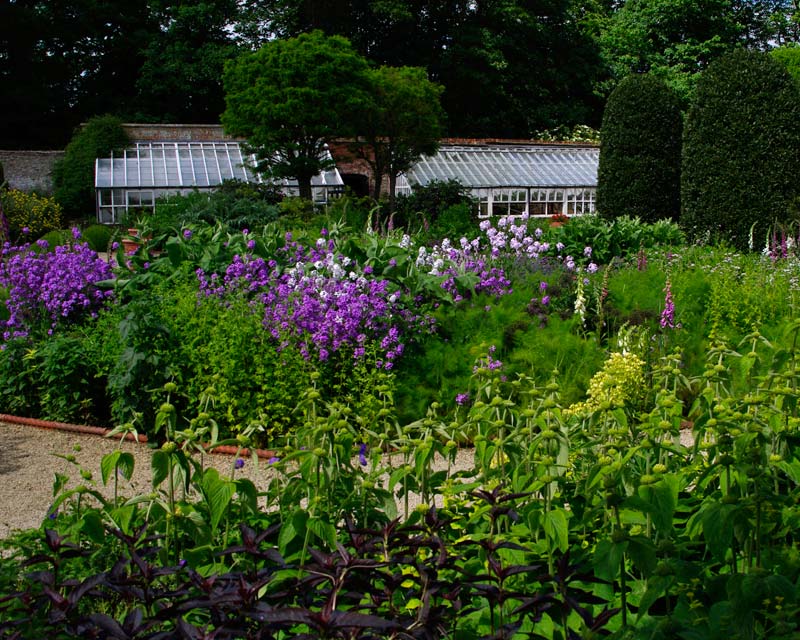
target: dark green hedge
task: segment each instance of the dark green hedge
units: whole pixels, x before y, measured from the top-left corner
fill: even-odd
[[[682,118],[679,99],[674,91],[662,81],[649,75],[631,75],[622,80],[609,97],[602,120],[597,199],[598,211],[602,217],[610,219],[625,215],[639,218],[646,223],[662,219],[678,220],[680,208],[680,177]]]
[[[758,249],[772,224],[790,222],[796,214],[800,185],[799,175],[800,155],[800,89],[784,66],[764,52],[737,50],[712,63],[699,79],[685,122],[682,171],[682,225],[691,236],[723,240],[740,249],[748,248],[751,230]]]

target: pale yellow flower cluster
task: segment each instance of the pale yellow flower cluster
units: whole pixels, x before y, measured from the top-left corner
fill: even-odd
[[[601,370],[592,377],[587,392],[587,400],[571,405],[565,412],[572,414],[587,414],[600,409],[611,409],[625,406],[640,397],[645,387],[645,379],[644,374],[645,364],[643,360],[633,353],[622,353],[616,352],[611,354]]]

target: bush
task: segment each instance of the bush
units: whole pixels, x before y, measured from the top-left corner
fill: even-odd
[[[95,208],[94,169],[96,158],[109,155],[111,151],[127,147],[131,143],[122,126],[122,121],[114,116],[107,115],[93,118],[77,131],[66,148],[64,157],[53,166],[53,182],[55,190],[55,198],[69,217],[78,218],[85,217],[88,212],[93,212]]]
[[[428,232],[436,227],[437,223],[444,213],[452,207],[462,205],[471,205],[466,209],[473,212],[468,218],[473,223],[468,226],[477,233],[477,208],[467,188],[454,179],[446,181],[433,181],[424,186],[416,187],[411,195],[397,198],[394,222],[394,227],[402,227],[410,233],[422,230]]]
[[[714,62],[699,79],[695,95],[686,118],[682,166],[682,225],[692,236],[726,240],[741,250],[748,248],[751,231],[762,239],[772,224],[789,222],[790,212],[800,194],[800,183],[797,179],[797,168],[800,163],[800,88],[783,65],[765,53],[741,50],[732,53]]]
[[[665,219],[677,220],[680,212],[680,174],[682,119],[678,95],[661,80],[649,75],[632,75],[622,80],[609,97],[603,117],[598,175],[597,204],[599,214],[606,218],[613,218],[624,214],[650,222]]]
[[[82,231],[82,237],[93,251],[100,252],[107,252],[114,231],[106,225],[100,224],[95,224],[88,227]]]
[[[19,237],[21,233],[30,234],[36,237],[51,230],[60,228],[62,219],[62,210],[59,204],[51,197],[40,196],[34,193],[26,193],[22,191],[12,189],[0,193],[0,198],[12,238]]]

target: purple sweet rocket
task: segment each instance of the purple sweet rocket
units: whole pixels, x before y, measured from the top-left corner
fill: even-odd
[[[387,281],[373,277],[369,268],[362,268],[349,258],[335,253],[333,240],[320,239],[315,247],[309,249],[290,241],[279,256],[284,268],[275,260],[265,261],[250,254],[235,257],[222,276],[197,271],[201,292],[207,296],[226,297],[232,295],[242,295],[263,305],[263,326],[282,348],[294,344],[306,359],[316,358],[323,361],[340,351],[352,353],[354,358],[363,358],[371,344],[376,350],[376,365],[388,370],[405,349],[400,332],[403,327],[424,325],[424,320],[402,308],[399,295]]]
[[[5,302],[10,314],[9,320],[5,321],[4,340],[26,336],[34,325],[49,322],[51,332],[59,322],[77,319],[86,314],[94,315],[111,295],[111,291],[100,291],[95,283],[113,278],[111,268],[85,243],[56,247],[53,252],[46,251],[48,245],[45,240],[38,240],[36,250],[29,244],[15,246],[5,243],[0,262],[0,285],[8,290],[8,297]]]

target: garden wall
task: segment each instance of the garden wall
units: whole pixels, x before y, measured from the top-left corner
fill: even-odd
[[[45,151],[15,150],[0,150],[0,162],[3,166],[5,178],[8,182],[9,187],[27,192],[35,191],[41,194],[52,194],[53,190],[52,177],[52,170],[54,162],[64,156],[64,152],[59,150]]]
[[[142,142],[204,142],[234,140],[240,140],[229,135],[225,134],[222,126],[213,124],[134,124],[126,123],[123,127],[133,143]]]

